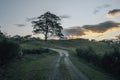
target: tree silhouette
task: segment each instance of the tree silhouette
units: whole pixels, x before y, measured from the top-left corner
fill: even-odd
[[[1,30],[0,31],[0,41],[5,38],[5,35],[3,34]],[[1,25],[0,27],[1,29]]]
[[[59,17],[54,14],[50,13],[51,12],[47,12],[45,13],[39,17],[38,17],[36,21],[32,21],[33,27],[33,32],[36,34],[43,34],[46,42],[48,38],[49,37],[53,35],[55,35],[59,37],[63,37],[63,33],[62,35],[61,30],[63,29],[60,22],[61,20]]]

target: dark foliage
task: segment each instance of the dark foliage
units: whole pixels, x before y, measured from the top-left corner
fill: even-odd
[[[101,63],[102,65],[100,66],[108,72],[112,73],[116,75],[120,75],[120,52],[118,48],[116,47],[114,47],[114,51],[113,52],[108,54],[109,53],[104,54],[103,58],[101,59]]]
[[[5,35],[0,31],[0,41],[4,40],[5,39]]]
[[[14,59],[20,57],[20,48],[19,44],[15,43],[11,41],[10,42],[7,38],[5,39],[3,40],[5,41],[0,41],[0,65],[1,65],[5,64]]]
[[[98,56],[95,54],[94,50],[90,47],[86,48],[88,49],[76,49],[77,55],[80,57],[84,58],[86,61],[95,63],[96,64],[98,60]]]
[[[38,49],[23,49],[23,54],[37,54],[48,53],[49,51],[49,49],[45,49],[42,48]]]
[[[45,13],[39,17],[38,17],[36,21],[32,21],[33,27],[33,32],[36,34],[43,34],[46,42],[48,40],[46,39],[50,36],[55,35],[59,37],[63,37],[63,35],[61,31],[63,29],[60,22],[61,20],[58,15],[57,17],[56,15],[49,12],[47,12]]]
[[[88,62],[90,62],[97,66],[101,68],[107,72],[108,72],[117,76],[119,76],[120,74],[120,52],[118,47],[114,46],[113,47],[114,51],[110,53],[107,53],[107,52],[102,56],[97,55],[91,47],[90,47],[86,49],[76,49],[77,55],[82,58],[86,60]]]

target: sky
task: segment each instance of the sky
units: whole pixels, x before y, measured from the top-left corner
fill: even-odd
[[[98,40],[107,39],[112,39],[116,36],[120,34],[120,4],[119,6],[120,0],[0,0],[0,23],[1,27],[0,30],[5,33],[12,36],[17,35],[17,34],[20,35],[24,36],[25,35],[33,35],[32,30],[33,27],[32,26],[31,21],[35,19],[34,18],[39,16],[43,14],[48,11],[61,17],[62,19],[61,23],[64,29],[63,32],[66,37],[71,38],[79,38],[94,39]]]

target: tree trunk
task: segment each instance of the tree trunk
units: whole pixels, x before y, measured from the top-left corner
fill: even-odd
[[[46,32],[45,37],[45,41],[47,41],[48,35],[47,37],[48,32]]]
[[[46,26],[46,30],[44,31],[46,31],[45,36],[45,41],[47,41],[48,35],[48,26]]]
[[[47,41],[47,35],[45,35],[45,41]]]

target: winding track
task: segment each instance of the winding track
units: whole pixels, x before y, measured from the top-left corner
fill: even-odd
[[[68,51],[60,49],[48,48],[59,53],[59,57],[55,60],[54,61],[51,65],[48,75],[48,80],[63,80],[63,79],[59,70],[60,64],[62,62],[64,62],[65,66],[73,80],[88,80],[90,79],[86,76],[80,71],[74,66],[76,65],[73,65],[69,58],[69,56]],[[61,61],[62,60],[64,61]]]

